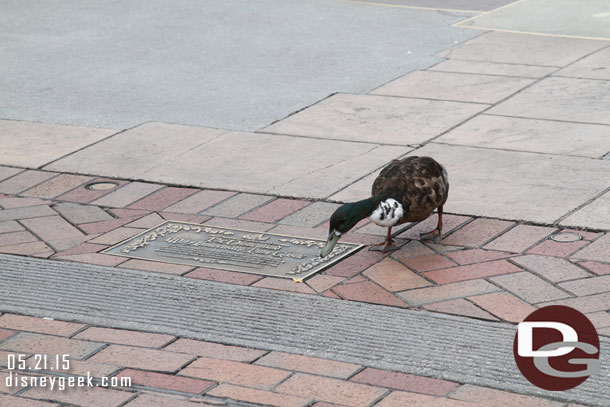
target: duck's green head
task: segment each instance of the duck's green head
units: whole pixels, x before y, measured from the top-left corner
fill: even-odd
[[[330,219],[329,235],[326,243],[321,252],[320,256],[325,257],[331,252],[341,236],[346,233],[355,226],[358,222],[371,214],[379,203],[381,199],[372,198],[356,202],[344,204],[335,210]]]

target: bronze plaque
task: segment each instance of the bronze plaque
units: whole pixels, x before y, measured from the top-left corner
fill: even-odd
[[[292,279],[296,281],[302,280],[331,265],[360,249],[362,245],[342,242],[338,242],[332,252],[324,258],[320,258],[320,250],[325,245],[325,240],[250,231],[175,221],[167,221],[103,251],[103,253],[119,256],[192,266],[204,267]]]

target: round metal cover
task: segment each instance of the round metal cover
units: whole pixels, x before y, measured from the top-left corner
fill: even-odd
[[[86,188],[89,190],[97,191],[101,191],[110,190],[115,188],[119,185],[118,184],[113,182],[99,182],[95,183],[87,184]]]
[[[551,239],[558,242],[572,242],[580,240],[584,238],[579,234],[571,232],[562,232],[564,233],[560,233],[552,235],[551,234]]]

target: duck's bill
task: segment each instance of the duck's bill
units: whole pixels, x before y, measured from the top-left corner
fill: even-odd
[[[333,232],[331,232],[325,245],[322,249],[320,255],[320,257],[326,257],[333,249],[339,239],[339,235],[338,235]]]

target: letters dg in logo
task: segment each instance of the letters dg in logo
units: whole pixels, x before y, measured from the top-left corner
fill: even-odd
[[[564,306],[548,306],[532,312],[518,327],[514,342],[513,349],[516,362],[519,369],[526,379],[535,385],[546,390],[557,391],[567,390],[578,386],[591,375],[599,372],[599,338],[594,327],[587,317],[575,309]]]

